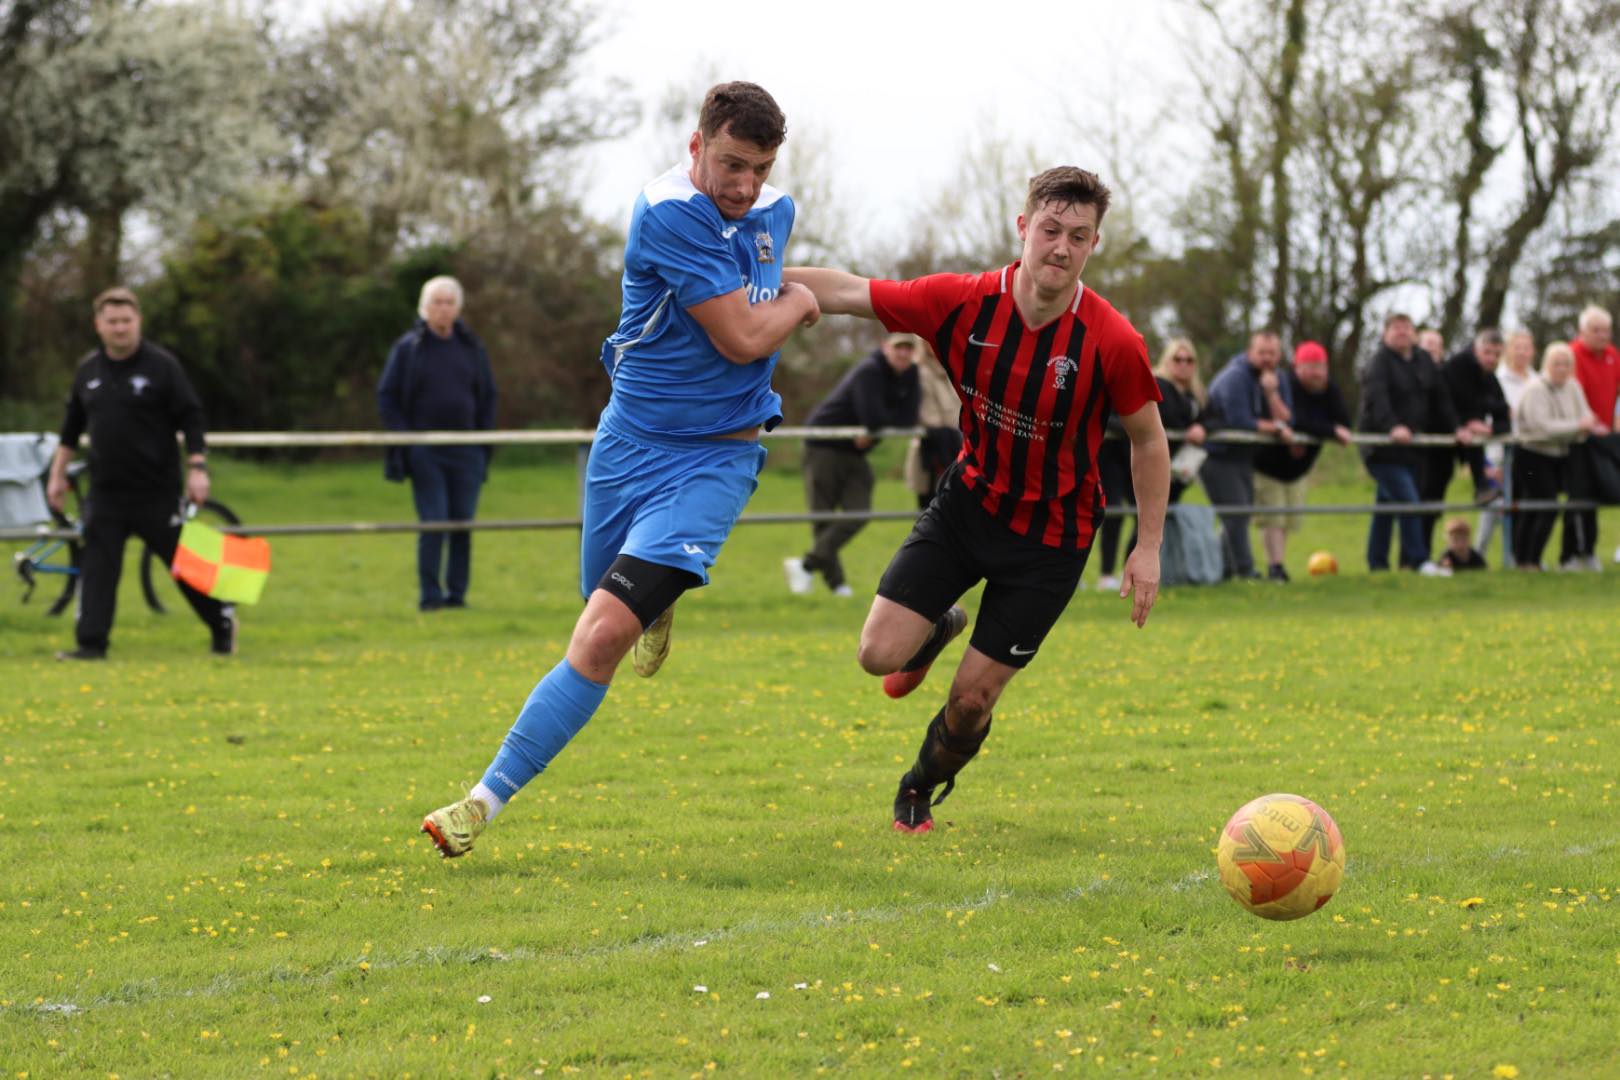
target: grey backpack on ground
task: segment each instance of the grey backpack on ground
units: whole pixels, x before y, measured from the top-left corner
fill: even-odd
[[[1198,584],[1217,584],[1222,580],[1223,570],[1222,542],[1213,508],[1206,505],[1178,504],[1167,507],[1161,554],[1161,585]]]

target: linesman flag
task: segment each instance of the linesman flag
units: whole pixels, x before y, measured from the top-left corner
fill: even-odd
[[[184,522],[171,569],[173,577],[209,596],[225,602],[251,604],[258,602],[270,569],[270,549],[267,539],[229,535],[195,519]]]

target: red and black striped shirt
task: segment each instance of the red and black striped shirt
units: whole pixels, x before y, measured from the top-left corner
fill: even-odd
[[[1013,299],[1012,284],[1020,266],[1016,263],[999,270],[967,275],[939,274],[908,281],[872,280],[869,293],[874,312],[890,331],[916,333],[930,342],[963,400],[960,483],[979,498],[981,507],[1013,531],[1049,546],[1079,550],[1088,546],[1105,503],[1096,460],[1110,414],[1129,415],[1161,397],[1141,335],[1111,305],[1081,284],[1067,310],[1042,327],[1028,328]]]

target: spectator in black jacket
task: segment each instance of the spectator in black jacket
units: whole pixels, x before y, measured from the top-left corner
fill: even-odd
[[[1197,478],[1207,432],[1199,420],[1205,408],[1206,390],[1199,374],[1196,348],[1189,339],[1176,338],[1167,344],[1153,370],[1162,397],[1158,405],[1164,430],[1185,432],[1185,437],[1173,439],[1167,444],[1173,460],[1167,505],[1174,505]],[[1113,437],[1105,440],[1098,454],[1098,466],[1108,507],[1134,507],[1135,499],[1129,464],[1129,447],[1120,418],[1111,416],[1107,427]],[[1096,588],[1105,591],[1117,591],[1121,584],[1114,572],[1124,517],[1109,515],[1099,529],[1100,573]],[[1124,548],[1127,559],[1137,543],[1137,532],[1135,526]],[[1179,452],[1188,444],[1196,449],[1191,462]]]
[[[1201,420],[1207,404],[1207,393],[1199,372],[1199,360],[1195,346],[1187,338],[1177,338],[1170,341],[1162,352],[1153,371],[1162,396],[1159,406],[1162,426],[1168,431],[1185,432],[1185,438],[1171,438],[1169,449],[1172,459],[1172,475],[1168,503],[1175,504],[1196,478],[1199,465],[1188,461],[1178,468],[1177,458],[1185,446],[1203,447],[1207,433]]]
[[[916,362],[919,339],[913,334],[895,333],[846,373],[834,390],[813,409],[805,424],[820,427],[866,427],[871,433],[887,427],[911,427],[917,423],[920,399],[920,385]],[[870,509],[874,478],[867,456],[880,440],[871,434],[839,439],[806,439],[802,465],[808,506],[812,512],[843,511],[863,512]],[[812,522],[813,547],[802,557],[783,560],[790,591],[801,595],[811,591],[816,573],[822,574],[829,588],[838,596],[852,596],[838,552],[865,526],[862,520]]]
[[[420,294],[417,324],[393,345],[377,389],[379,411],[385,428],[395,431],[486,431],[495,428],[496,390],[490,360],[482,344],[460,319],[464,295],[460,283],[443,275],[426,281]],[[484,445],[415,445],[388,449],[384,475],[395,482],[410,477],[417,516],[421,522],[470,521],[475,517],[479,494],[487,473],[492,447]],[[420,611],[465,607],[470,578],[471,534],[464,530],[447,533],[425,531],[418,534],[417,557]],[[446,534],[449,538],[447,562],[443,557]]]
[[[1099,556],[1099,574],[1097,589],[1116,593],[1121,584],[1116,574],[1120,541],[1125,521],[1123,511],[1134,510],[1135,496],[1130,467],[1130,446],[1121,419],[1113,414],[1108,420],[1105,437],[1097,452],[1096,463],[1108,513],[1098,527],[1096,545]],[[1135,542],[1134,532],[1126,549],[1127,558]]]
[[[1170,498],[1167,505],[1175,505],[1199,475],[1199,466],[1204,460],[1204,424],[1199,423],[1205,400],[1204,379],[1199,378],[1199,352],[1186,337],[1177,337],[1165,347],[1153,369],[1153,381],[1158,382],[1158,421],[1168,431],[1186,431],[1184,439],[1170,439]],[[1097,452],[1097,472],[1102,474],[1103,496],[1111,507],[1136,507],[1136,489],[1131,482],[1131,447],[1118,416],[1109,416],[1107,425],[1111,435]],[[1100,573],[1096,587],[1109,594],[1119,590],[1119,577],[1114,575],[1119,553],[1119,534],[1124,532],[1124,518],[1108,514],[1098,531],[1097,545],[1100,550]],[[1136,525],[1131,525],[1131,538],[1123,545],[1127,560],[1136,547]],[[1190,443],[1195,450],[1191,460],[1181,453],[1181,449]]]
[[[1420,502],[1419,474],[1424,465],[1422,448],[1411,445],[1414,434],[1437,431],[1454,431],[1459,443],[1472,444],[1473,433],[1459,422],[1438,366],[1428,354],[1415,346],[1413,321],[1404,314],[1391,314],[1385,321],[1382,342],[1364,369],[1358,429],[1365,433],[1390,435],[1393,445],[1363,446],[1362,452],[1366,467],[1376,482],[1378,504],[1410,504]],[[1431,575],[1439,571],[1425,544],[1419,515],[1375,513],[1369,527],[1367,557],[1370,570],[1387,570],[1393,527],[1391,516],[1398,517],[1401,539],[1400,566]]]
[[[183,434],[186,455],[185,498],[199,506],[209,495],[203,407],[176,357],[143,338],[139,305],[134,293],[121,287],[103,291],[93,302],[94,326],[102,345],[79,362],[67,402],[65,418],[47,482],[47,502],[60,513],[69,487],[66,472],[82,434],[88,431],[90,490],[86,501],[75,650],[57,653],[58,659],[101,660],[109,648],[126,540],[136,534],[167,563],[173,560],[183,522],[179,512],[180,458],[175,433]],[[180,583],[181,591],[200,619],[210,628],[213,653],[229,655],[236,651],[235,609]]]
[[[1342,394],[1330,377],[1327,350],[1317,342],[1305,341],[1296,348],[1292,366],[1283,370],[1280,375],[1289,384],[1294,431],[1323,440],[1333,439],[1346,446],[1351,442],[1350,417]],[[1255,501],[1257,506],[1285,510],[1305,505],[1307,478],[1320,453],[1322,442],[1306,444],[1277,444],[1260,447],[1255,456]],[[1260,530],[1268,562],[1268,580],[1283,582],[1290,580],[1285,568],[1287,533],[1299,530],[1302,523],[1299,513],[1259,513],[1254,520]]]
[[[1456,471],[1457,448],[1452,446],[1426,447],[1422,452],[1423,465],[1419,473],[1419,489],[1421,502],[1443,502],[1451,481]],[[1416,347],[1426,353],[1437,366],[1441,366],[1448,354],[1444,337],[1437,328],[1423,327],[1416,332]],[[1438,518],[1438,514],[1425,514],[1421,516],[1426,551],[1433,551],[1433,530]],[[1422,434],[1443,434],[1437,431]]]
[[[1512,429],[1508,403],[1495,373],[1504,351],[1504,337],[1497,328],[1483,328],[1476,333],[1471,343],[1445,361],[1441,371],[1458,418],[1478,438],[1507,433]],[[1501,475],[1498,467],[1487,462],[1484,445],[1456,447],[1455,457],[1468,465],[1472,477],[1475,502],[1488,503],[1501,491]],[[1440,515],[1432,513],[1425,516],[1425,536],[1432,548],[1433,531]],[[1445,487],[1436,492],[1425,492],[1426,499],[1444,499]]]

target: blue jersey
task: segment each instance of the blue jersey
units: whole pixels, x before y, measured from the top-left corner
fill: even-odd
[[[625,251],[620,324],[601,351],[614,387],[601,421],[625,432],[684,438],[714,437],[757,425],[773,428],[781,419],[781,398],[770,386],[778,352],[744,365],[728,361],[686,309],[744,287],[750,304],[769,302],[780,292],[783,256],[795,216],[792,199],[766,184],[752,210],[741,220],[726,220],[712,201],[694,187],[686,166],[677,166],[648,184],[635,203]]]

